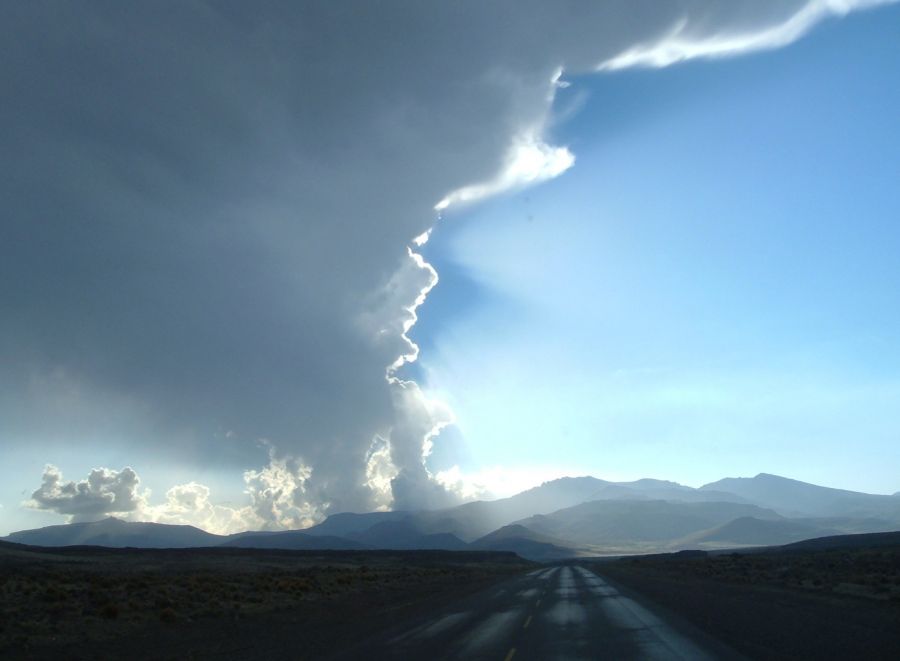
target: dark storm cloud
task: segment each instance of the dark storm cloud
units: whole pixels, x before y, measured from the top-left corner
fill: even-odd
[[[406,505],[435,490],[422,464],[422,440],[443,420],[412,386],[386,380],[385,369],[411,348],[403,333],[409,306],[434,277],[407,255],[407,244],[434,223],[434,205],[453,190],[492,179],[503,167],[510,145],[523,135],[539,141],[558,70],[583,71],[637,47],[636,64],[654,63],[647,53],[678,24],[687,42],[780,24],[805,5],[832,12],[835,2],[667,2],[618,0],[602,3],[533,3],[307,2],[4,3],[0,9],[0,154],[0,366],[0,435],[3,443],[40,444],[53,437],[81,444],[112,442],[153,447],[165,457],[206,465],[223,462],[250,468],[268,460],[256,441],[266,438],[274,458],[294,457],[313,471],[295,470],[298,498],[318,512],[368,508],[380,502],[372,481],[373,447],[390,447],[395,489]]]

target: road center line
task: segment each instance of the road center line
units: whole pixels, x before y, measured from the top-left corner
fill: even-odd
[[[504,660],[505,661],[511,661],[511,660],[515,654],[516,650],[516,648],[511,648]]]
[[[532,620],[532,616],[530,615],[529,615],[526,620],[523,626],[523,629],[528,627]]]

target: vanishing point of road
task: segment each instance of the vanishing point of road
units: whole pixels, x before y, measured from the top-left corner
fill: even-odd
[[[565,565],[540,569],[512,579],[464,599],[405,628],[391,630],[355,648],[341,659],[449,659],[498,661],[608,659],[684,660],[737,659],[741,657],[688,625],[653,611],[635,595],[627,595],[585,567]]]

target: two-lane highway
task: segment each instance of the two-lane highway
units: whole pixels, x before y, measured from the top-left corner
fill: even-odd
[[[389,632],[355,649],[341,658],[390,659],[472,659],[498,661],[573,659],[642,659],[657,660],[680,659],[701,660],[733,656],[718,645],[712,652],[709,641],[700,641],[695,633],[686,634],[634,599],[623,594],[597,574],[581,566],[557,566],[534,571],[467,598],[430,617],[425,617],[408,628]]]

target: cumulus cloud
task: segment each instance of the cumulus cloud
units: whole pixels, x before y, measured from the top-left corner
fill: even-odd
[[[146,505],[123,518],[138,521],[146,521],[178,525],[192,525],[216,534],[228,534],[261,527],[249,507],[235,508],[214,504],[211,499],[211,490],[205,485],[192,482],[186,484],[176,485],[167,491],[165,501],[158,505]]]
[[[24,504],[30,508],[53,512],[66,516],[69,522],[96,521],[112,515],[125,520],[193,525],[217,534],[226,534],[251,529],[261,530],[308,527],[316,522],[316,511],[305,497],[305,484],[311,470],[296,460],[285,458],[272,458],[268,465],[258,470],[249,470],[244,473],[245,491],[249,498],[249,505],[234,507],[214,504],[209,486],[194,482],[174,486],[167,491],[162,503],[152,504],[150,490],[140,488],[141,481],[135,470],[129,467],[118,470],[107,468],[94,468],[85,480],[65,481],[61,472],[56,466],[48,465],[44,469],[41,485]]]
[[[288,528],[295,529],[311,526],[319,518],[317,508],[328,508],[328,501],[312,504],[306,494],[306,484],[312,472],[310,468],[294,458],[285,457],[279,458],[273,457],[269,464],[260,470],[245,471],[244,477],[251,503],[250,508],[266,528]]]
[[[40,487],[33,492],[27,505],[36,509],[52,511],[66,515],[73,521],[93,521],[111,515],[128,515],[143,508],[146,503],[146,494],[140,490],[140,480],[134,470],[127,467],[119,471],[102,468],[92,470],[86,480],[64,482],[62,473],[54,465],[47,465],[44,470]]]
[[[409,246],[424,241],[438,210],[559,175],[574,164],[574,155],[552,138],[552,104],[562,76],[629,66],[660,66],[683,59],[772,47],[797,38],[815,22],[874,2],[799,0],[542,2],[442,3],[242,3],[192,0],[168,3],[4,3],[0,9],[0,91],[0,151],[11,156],[0,163],[0,365],[0,439],[36,449],[63,442],[98,448],[111,443],[138,450],[149,447],[168,461],[244,470],[251,508],[233,516],[267,527],[301,525],[335,511],[450,502],[457,497],[423,467],[428,445],[452,417],[401,374],[418,351],[407,336],[419,305],[438,277]],[[124,471],[73,485],[50,471],[33,503],[73,516],[141,510]],[[172,512],[213,512],[203,489],[185,484],[165,505]]]

